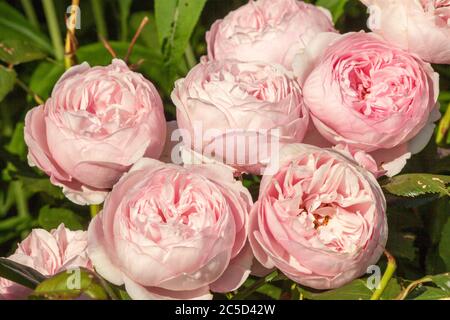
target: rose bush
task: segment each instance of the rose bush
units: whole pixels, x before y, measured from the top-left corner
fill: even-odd
[[[242,61],[261,61],[281,64],[291,70],[293,57],[299,51],[305,48],[314,37],[321,32],[334,31],[333,25],[329,11],[323,8],[295,0],[260,0],[251,1],[228,14],[224,19],[217,20],[206,35],[206,40],[208,47],[208,58],[213,60],[234,59]]]
[[[166,126],[161,98],[153,84],[141,75],[130,70],[122,60],[116,59],[109,66],[92,68],[86,63],[71,68],[60,78],[53,90],[51,98],[43,105],[34,108],[28,112],[25,121],[25,140],[29,149],[28,157],[30,165],[35,165],[49,175],[52,183],[63,188],[65,195],[71,200],[79,204],[100,204],[109,190],[130,166],[144,156],[158,158],[163,150]]]
[[[334,144],[346,144],[353,148],[372,153],[375,158],[379,160],[390,176],[399,173],[405,163],[405,158],[422,150],[431,138],[435,126],[434,122],[439,119],[439,106],[437,102],[439,91],[439,77],[427,63],[395,46],[386,42],[375,34],[361,32],[342,35],[324,33],[317,37],[304,53],[299,55],[295,65],[296,73],[303,84],[304,101],[310,112],[315,126],[322,136]]]
[[[272,176],[267,175],[262,178],[258,201],[254,204],[250,216],[249,238],[256,258],[266,268],[278,268],[291,279],[303,285],[318,289],[337,288],[366,273],[367,267],[376,263],[382,254],[387,239],[386,206],[385,198],[375,178],[368,172],[349,159],[336,152],[302,144],[290,144],[280,151],[280,170]]]
[[[251,196],[241,183],[234,180],[232,172],[221,166],[197,166],[185,168],[149,159],[142,159],[120,180],[106,200],[102,213],[93,220],[88,231],[88,251],[97,272],[107,280],[117,285],[124,285],[129,295],[134,299],[211,299],[210,290],[217,292],[227,292],[238,288],[249,275],[253,256],[247,242],[248,212],[252,203]]]
[[[46,276],[54,275],[62,271],[69,270],[74,268],[81,267],[92,269],[92,265],[87,255],[87,233],[84,231],[71,231],[62,224],[57,228],[49,232],[42,229],[34,229],[27,238],[20,243],[15,253],[7,258],[11,260],[34,269]],[[22,299],[26,299],[32,290],[13,282],[0,277],[0,300]]]
[[[304,107],[301,88],[290,73],[282,67],[272,64],[248,62],[240,62],[235,60],[209,61],[204,60],[191,70],[186,77],[177,81],[171,96],[177,110],[177,121],[179,128],[185,131],[184,136],[187,146],[199,153],[212,157],[233,167],[239,171],[260,174],[267,162],[272,149],[277,150],[279,143],[301,142],[308,127],[309,117]]]
[[[391,43],[402,48],[418,55],[426,61],[434,63],[446,64],[450,64],[450,28],[450,0],[360,0],[369,7],[370,16],[368,22],[368,27],[374,32],[379,34]]]

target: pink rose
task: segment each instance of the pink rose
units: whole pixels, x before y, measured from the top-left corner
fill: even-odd
[[[226,59],[235,59],[243,61],[261,61],[281,64],[290,70],[293,58],[297,52],[305,48],[311,39],[321,32],[334,31],[331,15],[328,10],[296,0],[262,0],[252,1],[230,13],[222,20],[217,20],[206,35],[209,59],[221,60]]]
[[[226,292],[237,289],[249,275],[253,256],[247,244],[247,215],[252,203],[251,196],[241,183],[233,179],[233,174],[222,166],[213,165],[195,166],[186,168],[149,159],[142,159],[117,183],[106,199],[103,210],[91,223],[88,232],[88,251],[97,272],[107,280],[117,285],[125,285],[126,290],[133,299],[211,299],[210,290],[217,292]]]
[[[362,0],[363,3],[369,7],[370,16],[368,22],[368,27],[373,31],[385,38],[388,41],[402,48],[418,55],[423,59],[429,62],[444,64],[450,64],[450,0]]]
[[[153,85],[140,74],[131,71],[122,60],[114,59],[110,66],[90,68],[87,62],[71,68],[62,76],[54,88],[50,99],[42,106],[36,107],[29,111],[25,120],[25,140],[29,150],[28,158],[30,165],[36,165],[49,175],[52,183],[63,187],[63,191],[69,199],[78,204],[97,204],[102,202],[107,192],[130,167],[134,163],[143,157],[159,157],[163,148],[166,126],[161,98]]]
[[[439,93],[438,74],[433,71],[430,65],[424,62],[417,57],[387,43],[375,34],[361,32],[342,35],[323,33],[296,59],[295,71],[303,85],[304,102],[310,111],[315,127],[327,140],[334,144],[347,144],[353,149],[359,149],[371,153],[378,160],[380,152],[384,157],[383,166],[390,176],[398,173],[409,156],[422,150],[427,144],[433,133],[434,123],[439,117],[437,98]],[[390,163],[396,159],[402,159],[395,163]]]
[[[272,153],[277,151],[279,143],[301,142],[308,127],[309,117],[304,107],[301,88],[291,73],[279,65],[249,62],[239,62],[235,60],[209,61],[204,60],[189,72],[186,78],[177,81],[171,96],[177,110],[177,121],[185,143],[195,151],[225,163],[243,172],[260,173],[271,157]]]
[[[43,229],[34,229],[27,238],[20,243],[14,254],[7,258],[11,260],[34,269],[46,276],[54,275],[65,270],[81,267],[92,269],[91,263],[87,255],[87,232],[81,231],[71,231],[62,224],[57,228],[49,232]],[[0,300],[22,299],[26,299],[32,290],[20,285],[0,277]]]
[[[384,195],[374,176],[353,162],[334,151],[301,144],[293,144],[284,147],[281,151],[279,172],[272,176],[267,175],[262,178],[259,197],[250,214],[249,240],[256,258],[266,268],[276,267],[292,280],[306,286],[318,289],[329,289],[339,287],[364,274],[369,266],[376,263],[382,254],[387,239],[386,206]]]

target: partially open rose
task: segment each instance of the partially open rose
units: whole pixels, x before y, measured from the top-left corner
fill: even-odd
[[[34,229],[27,238],[20,243],[14,254],[8,257],[8,259],[32,268],[36,270],[45,276],[51,276],[63,271],[79,267],[92,269],[92,265],[87,255],[87,233],[83,231],[71,231],[61,224],[58,228],[49,232],[42,229]],[[0,300],[22,299],[26,299],[32,290],[23,286],[0,277]]]
[[[362,0],[363,3],[368,6],[370,15],[368,22],[368,27],[373,31],[380,35],[393,44],[418,55],[426,61],[434,63],[446,64],[450,64],[450,0]]]
[[[248,219],[247,215],[252,203],[251,196],[241,183],[234,180],[232,173],[223,166],[215,165],[193,166],[188,169],[150,159],[142,159],[116,184],[105,202],[103,210],[90,224],[88,232],[88,251],[97,272],[107,280],[117,285],[124,285],[132,299],[212,299],[210,292],[227,292],[237,289],[249,275],[253,256],[247,242]]]
[[[249,238],[256,258],[266,268],[278,268],[291,279],[303,285],[318,289],[329,289],[339,287],[364,274],[369,266],[376,263],[382,254],[387,239],[386,206],[384,195],[374,176],[351,160],[334,151],[301,144],[286,145],[280,152],[280,170],[272,176],[264,176],[261,183],[258,201],[254,204],[250,216]]]
[[[261,0],[255,1],[251,0],[245,5],[230,13],[222,20],[217,20],[212,26],[206,37],[208,48],[208,55],[209,59],[221,60],[226,59],[236,59],[242,61],[261,61],[282,64],[288,69],[292,69],[292,60],[296,53],[306,47],[310,41],[320,32],[330,32],[335,30],[328,10],[296,0]]]
[[[29,149],[28,157],[30,165],[35,165],[49,175],[52,183],[63,187],[63,191],[69,199],[79,204],[100,204],[109,190],[129,167],[144,156],[158,158],[162,152],[165,139],[166,125],[161,98],[152,83],[145,79],[141,74],[131,71],[122,60],[114,59],[111,65],[104,67],[100,66],[91,68],[86,62],[71,68],[61,78],[55,86],[51,96],[44,105],[36,107],[28,112],[25,121],[25,141]]]

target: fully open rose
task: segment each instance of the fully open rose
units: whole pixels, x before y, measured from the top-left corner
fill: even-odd
[[[65,270],[81,267],[92,269],[92,265],[87,255],[87,232],[81,231],[71,231],[61,224],[58,228],[49,232],[42,229],[34,229],[27,238],[20,243],[14,254],[7,258],[11,260],[34,269],[46,276],[54,275]],[[0,300],[21,299],[26,299],[32,290],[0,277]]]
[[[304,53],[298,56],[295,65],[295,71],[303,85],[304,100],[311,113],[311,117],[319,133],[333,144],[347,144],[350,148],[363,150],[372,154],[390,175],[398,173],[405,164],[405,158],[422,150],[433,135],[434,122],[440,117],[437,100],[439,92],[438,74],[434,72],[430,65],[424,62],[420,58],[390,44],[375,34],[360,32],[341,35],[330,33],[323,33],[314,40]]]
[[[450,0],[362,0],[363,3],[368,6],[370,15],[368,22],[368,27],[373,31],[379,34],[393,44],[418,55],[425,60],[433,63],[450,64]]]
[[[105,202],[103,211],[92,221],[88,231],[88,251],[97,272],[107,280],[117,285],[125,285],[126,290],[133,299],[211,299],[210,290],[217,292],[226,292],[234,290],[240,286],[249,274],[253,255],[247,244],[247,217],[252,201],[249,193],[240,182],[235,181],[231,171],[220,165],[193,166],[188,169],[150,159],[141,159],[115,186]]]
[[[241,171],[260,174],[270,158],[273,152],[277,151],[279,143],[301,142],[307,130],[309,118],[303,103],[301,88],[291,73],[281,66],[272,64],[248,62],[240,62],[235,60],[213,61],[203,61],[191,70],[186,78],[177,81],[171,96],[177,108],[177,120],[179,128],[182,129],[186,144],[197,152],[223,162]]]
[[[69,199],[79,204],[97,204],[102,202],[107,192],[129,168],[134,163],[144,156],[158,158],[162,152],[165,136],[166,126],[161,99],[155,87],[140,74],[130,70],[122,60],[114,59],[112,64],[105,67],[99,66],[92,68],[86,63],[70,68],[60,79],[53,90],[51,98],[43,105],[34,108],[28,112],[25,121],[25,140],[29,150],[28,157],[30,165],[36,165],[49,175],[52,183],[63,187],[63,191]]]
[[[334,151],[301,144],[292,144],[281,149],[279,172],[272,176],[264,176],[261,182],[259,198],[251,210],[249,237],[255,256],[261,264],[267,268],[277,267],[291,279],[303,285],[318,289],[337,288],[364,274],[369,266],[376,263],[382,254],[387,239],[386,208],[385,198],[374,176],[351,160]]]
[[[206,37],[208,48],[208,58],[222,60],[232,58],[243,61],[262,61],[282,64],[289,70],[292,66],[292,60],[296,53],[306,47],[311,39],[321,32],[334,31],[331,15],[328,10],[296,0],[254,0],[230,13],[222,20],[217,20],[212,26]]]

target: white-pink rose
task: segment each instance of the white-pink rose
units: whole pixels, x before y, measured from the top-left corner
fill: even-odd
[[[325,33],[318,36],[304,52],[298,56],[295,65],[295,71],[303,85],[304,100],[316,128],[327,140],[334,144],[347,144],[352,149],[370,152],[377,160],[383,157],[382,164],[389,175],[398,173],[410,155],[418,152],[424,148],[433,134],[434,122],[440,117],[437,100],[439,89],[438,74],[434,72],[430,65],[424,62],[418,57],[388,43],[375,34],[360,32],[341,35]]]
[[[52,183],[63,187],[63,191],[69,199],[79,204],[100,204],[109,190],[129,167],[144,156],[158,158],[162,152],[165,139],[166,126],[161,98],[152,83],[145,79],[141,74],[131,71],[122,60],[114,59],[111,65],[105,66],[91,67],[86,63],[70,68],[61,78],[55,86],[51,96],[44,105],[36,107],[28,112],[25,121],[25,140],[29,150],[28,157],[30,165],[35,165],[49,175]]]
[[[252,201],[249,193],[240,182],[234,180],[232,173],[223,166],[213,165],[193,166],[186,168],[149,159],[142,159],[116,184],[104,203],[103,211],[92,221],[88,231],[88,253],[97,272],[107,280],[117,285],[125,285],[126,290],[133,299],[211,299],[210,291],[223,292],[234,290],[240,286],[249,274],[253,256],[247,242],[248,214]]]
[[[390,42],[402,48],[418,55],[426,61],[433,63],[450,64],[450,0],[362,0],[363,3],[368,6],[370,15],[368,22],[368,27],[374,32],[380,35]]]
[[[204,60],[189,72],[186,78],[177,81],[171,96],[177,110],[177,123],[182,132],[183,140],[187,146],[199,153],[225,163],[243,172],[261,173],[273,153],[278,150],[280,143],[301,142],[308,127],[309,117],[304,107],[301,88],[291,73],[279,65],[254,62],[240,62],[235,60],[209,61]]]
[[[290,70],[293,58],[297,52],[306,47],[311,39],[321,32],[330,32],[335,30],[328,10],[296,0],[261,0],[255,1],[251,0],[245,5],[230,13],[222,20],[217,20],[206,35],[209,59],[219,60],[228,59],[235,59],[243,61],[261,61],[281,64]]]
[[[58,228],[49,232],[42,229],[34,229],[27,238],[20,243],[14,254],[8,257],[8,259],[32,268],[36,270],[45,276],[51,276],[63,271],[79,267],[92,269],[92,265],[87,255],[87,232],[83,231],[71,231],[62,224]],[[22,299],[26,299],[32,290],[23,286],[0,277],[0,300]]]
[[[382,254],[387,239],[386,206],[384,195],[374,176],[351,160],[332,150],[319,148],[303,144],[290,144],[281,150],[279,171],[272,176],[264,176],[261,183],[259,198],[253,207],[250,216],[249,238],[255,257],[266,268],[276,267],[291,279],[303,285],[318,289],[329,289],[339,287],[364,274],[369,266],[376,263]]]

